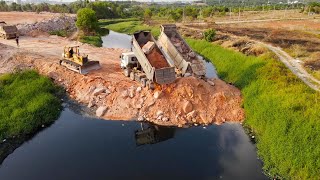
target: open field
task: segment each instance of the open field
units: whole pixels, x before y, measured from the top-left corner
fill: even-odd
[[[0,12],[0,21],[4,21],[8,24],[22,24],[27,23],[29,24],[44,20],[50,19],[57,16],[61,16],[61,14],[59,13],[54,13],[42,12],[38,14],[35,12]]]
[[[315,14],[311,15],[309,15],[306,13],[300,13],[300,9],[295,9],[293,10],[274,10],[254,11],[242,11],[239,17],[239,13],[233,12],[229,12],[224,15],[214,16],[212,17],[214,18],[207,18],[206,21],[224,22],[235,21],[242,21],[263,20],[271,20],[292,19],[303,19],[320,18],[320,15]]]

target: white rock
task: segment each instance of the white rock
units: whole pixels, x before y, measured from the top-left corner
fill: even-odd
[[[215,86],[215,83],[210,80],[207,81],[211,86]]]
[[[121,95],[124,99],[125,98],[129,96],[128,90],[124,90]]]
[[[105,106],[100,106],[96,111],[96,116],[101,117],[104,115],[107,110],[107,107]]]
[[[129,87],[128,94],[129,92],[129,97],[132,98],[135,96],[135,89],[136,88],[132,87],[130,89]]]
[[[161,115],[157,117],[157,120],[162,120],[163,116],[164,115]]]
[[[139,86],[136,90],[136,92],[139,92],[137,93],[141,92],[142,88],[140,87]]]
[[[158,117],[164,114],[163,111],[159,110],[158,110],[156,114],[157,118]]]
[[[197,113],[195,110],[192,111],[187,114],[187,117],[195,118]]]
[[[139,116],[137,120],[140,121],[144,121],[144,117],[143,116]]]
[[[192,111],[193,107],[192,103],[188,101],[186,101],[183,105],[183,111],[186,113],[188,113]]]
[[[106,88],[101,87],[99,88],[98,88],[93,91],[93,95],[96,96],[100,94],[105,92],[106,90]]]
[[[163,117],[162,120],[163,121],[167,122],[168,120],[169,122],[169,118],[167,117]]]
[[[87,107],[90,108],[94,106],[95,106],[95,101],[93,100],[91,100],[88,105]]]
[[[153,93],[155,94],[153,95],[155,99],[157,99],[161,96],[162,92],[161,91],[157,91]]]
[[[188,77],[192,75],[190,73],[186,73],[185,72],[184,77]]]

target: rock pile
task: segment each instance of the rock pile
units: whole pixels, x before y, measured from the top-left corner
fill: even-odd
[[[76,29],[75,23],[76,19],[76,17],[66,16],[58,16],[60,17],[55,17],[51,19],[47,20],[45,20],[31,24],[18,24],[17,27],[19,31],[20,35],[25,35],[29,33],[29,32],[36,31],[48,32],[53,31],[62,30],[66,29],[67,30],[72,31]]]

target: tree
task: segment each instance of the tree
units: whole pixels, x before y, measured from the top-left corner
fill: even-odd
[[[147,21],[151,19],[152,17],[152,12],[148,7],[146,10],[145,8],[144,16],[144,20]]]
[[[95,11],[89,8],[81,8],[83,9],[79,9],[77,13],[77,19],[76,26],[86,34],[94,34],[98,28],[98,20]]]
[[[210,29],[204,32],[204,37],[206,41],[211,42],[213,41],[216,34],[216,31],[214,29]]]

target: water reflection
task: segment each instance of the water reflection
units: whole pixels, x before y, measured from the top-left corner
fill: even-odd
[[[153,144],[168,140],[169,139],[173,138],[174,136],[175,129],[171,127],[167,127],[159,126],[151,124],[140,123],[141,129],[135,131],[135,138],[137,146],[149,144]]]
[[[136,122],[110,121],[84,117],[66,108],[59,119],[52,125],[18,148],[6,158],[0,168],[0,179],[18,180],[22,179],[43,180],[41,179],[52,180],[57,179],[61,180],[78,179],[172,179],[221,179],[266,179],[262,173],[261,164],[257,159],[255,149],[239,124],[225,124],[221,126],[197,127],[185,129],[156,127],[145,124],[142,131],[141,124]],[[136,139],[135,132],[142,132],[150,127],[154,133],[154,140],[141,141]],[[136,144],[145,144],[139,146]]]
[[[118,48],[131,49],[131,41],[132,37],[129,35],[121,33],[118,33],[110,30],[108,35],[102,37],[103,44],[102,45],[103,47],[110,48]]]

